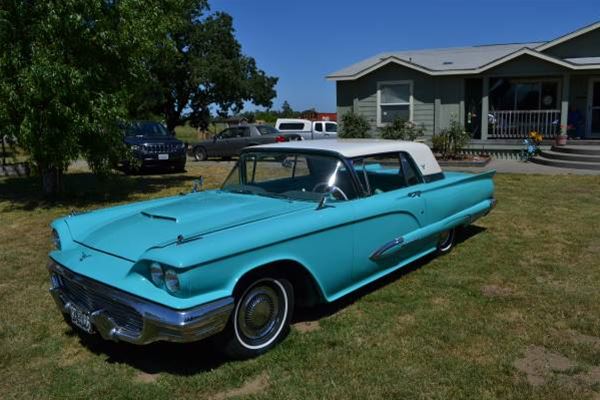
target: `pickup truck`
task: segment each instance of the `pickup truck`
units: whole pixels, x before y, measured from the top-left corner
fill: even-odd
[[[275,126],[276,129],[283,133],[295,133],[301,135],[303,139],[307,140],[320,139],[330,139],[337,138],[337,122],[329,121],[312,121],[304,119],[277,119]]]
[[[240,126],[229,127],[213,137],[213,138],[196,143],[191,146],[191,152],[196,161],[204,161],[211,157],[215,157],[228,158],[234,156],[238,156],[244,147],[256,145],[298,140],[302,140],[302,136],[294,133],[282,133],[271,126],[259,124],[245,124]]]

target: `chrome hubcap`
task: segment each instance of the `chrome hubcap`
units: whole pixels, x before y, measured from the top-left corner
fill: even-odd
[[[452,238],[452,232],[453,231],[449,230],[440,234],[438,244],[439,248],[443,250],[447,249],[451,244]]]
[[[281,319],[282,309],[277,292],[269,286],[261,285],[253,288],[248,292],[242,300],[237,318],[239,329],[244,336],[252,341],[261,342],[267,340],[277,329],[281,323]]]

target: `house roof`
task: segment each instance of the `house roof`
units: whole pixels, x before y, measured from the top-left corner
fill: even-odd
[[[598,28],[600,28],[600,22],[548,42],[538,42],[518,43],[449,48],[381,53],[373,57],[366,59],[331,74],[326,77],[331,80],[354,80],[385,65],[392,63],[411,68],[429,75],[443,75],[476,74],[525,54],[572,69],[587,69],[600,67],[600,57],[589,57],[563,60],[540,52],[553,46]]]

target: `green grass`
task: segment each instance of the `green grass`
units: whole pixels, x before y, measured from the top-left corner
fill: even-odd
[[[296,326],[284,342],[268,354],[249,361],[229,362],[208,341],[190,345],[158,344],[142,347],[103,341],[75,333],[63,321],[49,295],[45,265],[50,245],[48,224],[55,218],[75,209],[90,209],[190,190],[193,177],[204,175],[207,186],[214,187],[222,180],[230,164],[190,163],[187,174],[149,175],[138,177],[115,176],[102,183],[83,170],[67,175],[68,194],[52,203],[42,199],[35,179],[0,179],[0,391],[2,399],[45,398],[206,398],[223,399],[246,396],[257,399],[352,399],[381,398],[426,399],[597,399],[600,395],[600,177],[501,175],[496,177],[499,206],[462,235],[459,245],[447,256],[427,259],[337,303],[302,312],[300,320],[317,321]],[[525,370],[516,367],[523,364],[542,375],[542,384],[530,385]],[[562,370],[552,365],[552,354],[568,358],[572,364]],[[533,358],[531,349],[537,349],[543,360]]]

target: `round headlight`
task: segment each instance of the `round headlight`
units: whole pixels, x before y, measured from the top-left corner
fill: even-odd
[[[52,243],[54,248],[58,250],[61,250],[61,244],[60,237],[58,233],[54,228],[52,231]]]
[[[150,265],[150,270],[151,278],[154,284],[159,287],[163,285],[164,281],[164,274],[162,266],[158,263],[153,261]]]
[[[180,290],[180,284],[178,276],[174,270],[167,270],[165,273],[165,285],[170,292],[174,293]]]

